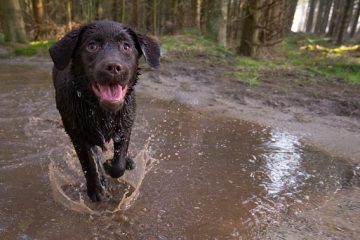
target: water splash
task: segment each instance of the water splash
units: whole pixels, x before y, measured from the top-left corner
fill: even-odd
[[[77,158],[74,151],[69,147],[65,155],[63,165],[66,163],[66,170],[56,162],[59,162],[57,151],[52,150],[49,155],[50,160],[49,169],[49,176],[52,190],[55,200],[67,208],[74,211],[96,215],[107,213],[123,212],[132,206],[140,194],[140,188],[145,176],[151,169],[157,161],[149,155],[147,148],[149,148],[146,145],[137,155],[134,159],[136,166],[135,170],[125,172],[125,173],[121,178],[114,180],[109,179],[110,185],[112,191],[117,191],[117,193],[112,195],[110,199],[101,203],[92,203],[88,200],[85,192],[82,173],[76,165]]]

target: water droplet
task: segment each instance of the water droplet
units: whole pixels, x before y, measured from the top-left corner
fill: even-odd
[[[120,142],[121,141],[121,137],[119,135],[115,134],[113,140],[116,142]]]
[[[80,99],[81,98],[81,94],[82,96],[81,91],[77,90],[77,95]]]

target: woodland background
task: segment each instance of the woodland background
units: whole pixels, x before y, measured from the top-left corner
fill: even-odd
[[[293,26],[299,32],[303,32],[318,36],[328,37],[331,42],[339,45],[350,39],[358,44],[360,36],[359,24],[360,0],[136,0],[132,1],[120,0],[66,0],[62,1],[50,0],[1,0],[0,7],[0,42],[27,43],[33,41],[56,39],[60,38],[65,32],[81,24],[98,19],[111,19],[125,23],[140,31],[159,36],[179,34],[190,30],[213,39],[219,46],[224,47],[236,54],[248,56],[257,56],[280,43],[288,36]]]

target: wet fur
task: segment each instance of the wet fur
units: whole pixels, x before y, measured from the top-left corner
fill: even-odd
[[[101,201],[104,197],[105,178],[104,171],[113,178],[123,176],[125,169],[134,169],[134,162],[127,155],[132,127],[134,123],[136,106],[134,88],[138,79],[138,59],[143,55],[149,64],[156,69],[159,65],[160,52],[158,44],[148,36],[139,34],[119,23],[111,21],[98,21],[81,27],[71,32],[49,49],[50,55],[54,61],[53,80],[56,96],[56,105],[62,119],[65,130],[72,141],[86,178],[88,195],[92,201]],[[106,56],[116,54],[115,48],[99,51],[102,55],[98,61],[93,60],[97,57],[84,53],[83,44],[94,34],[104,35],[105,42],[111,42],[113,34],[118,31],[124,33],[125,37],[132,39],[132,55],[116,58],[122,64],[128,64],[129,75],[128,86],[124,101],[118,111],[113,112],[103,108],[90,86],[92,81],[97,78],[94,71],[88,66],[97,67]],[[105,150],[105,143],[112,139],[114,143],[114,155],[113,159],[102,164],[100,148]],[[94,62],[94,66],[90,65],[90,61]]]

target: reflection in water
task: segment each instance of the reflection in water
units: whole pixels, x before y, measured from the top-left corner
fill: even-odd
[[[306,175],[305,169],[301,168],[301,161],[303,160],[301,157],[301,149],[298,147],[301,145],[297,137],[294,136],[287,133],[281,132],[271,131],[271,136],[268,142],[265,143],[267,148],[269,149],[266,153],[262,155],[265,161],[265,166],[264,166],[266,174],[269,178],[269,182],[265,184],[266,189],[269,195],[274,195],[278,194],[283,191],[288,190],[286,191],[292,190],[298,184],[304,180],[298,178]]]

